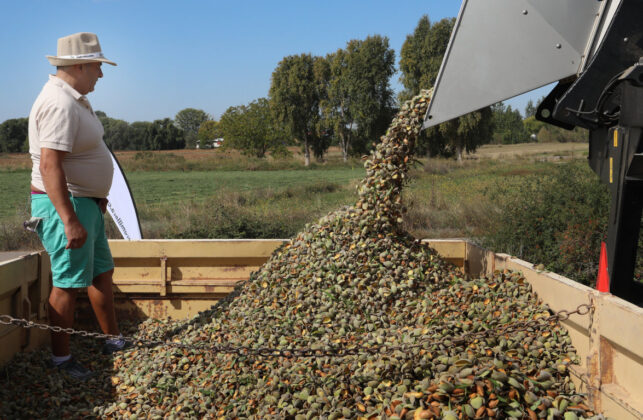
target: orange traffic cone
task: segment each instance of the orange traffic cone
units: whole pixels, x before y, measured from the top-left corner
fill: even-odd
[[[597,275],[596,289],[600,292],[609,293],[609,281],[608,266],[607,257],[606,246],[605,242],[601,242],[601,250],[599,262],[598,277]]]

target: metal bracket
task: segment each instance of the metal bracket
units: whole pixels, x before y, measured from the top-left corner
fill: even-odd
[[[161,264],[161,269],[160,292],[160,296],[167,296],[168,279],[171,279],[171,267],[167,267],[167,257],[163,256],[160,260]],[[168,270],[170,272],[168,275]]]

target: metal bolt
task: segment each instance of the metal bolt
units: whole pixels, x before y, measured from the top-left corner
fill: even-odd
[[[522,13],[523,15],[527,15],[528,14],[528,10],[523,10]]]
[[[563,46],[559,43],[557,43],[556,46],[557,49],[561,49],[562,47]]]
[[[623,42],[627,43],[629,40],[628,36],[627,38],[626,36],[623,40]]]

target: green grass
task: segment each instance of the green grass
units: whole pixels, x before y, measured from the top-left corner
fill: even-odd
[[[263,191],[282,192],[294,187],[313,187],[321,182],[347,186],[357,179],[361,179],[364,175],[364,170],[360,168],[345,168],[341,169],[319,170],[248,171],[176,172],[135,172],[127,175],[129,183],[138,206],[143,207],[151,207],[181,204],[187,202],[201,202],[211,198],[219,197],[232,191],[240,193]]]
[[[31,170],[20,170],[18,171],[4,172],[0,171],[0,223],[19,214],[24,213],[25,209],[29,209],[29,190]]]
[[[153,207],[162,207],[203,201],[233,192],[248,193],[266,190],[278,193],[294,187],[314,187],[319,184],[329,183],[341,186],[347,186],[364,176],[364,169],[347,167],[336,169],[265,171],[211,171],[185,172],[179,171],[157,172],[131,172],[126,175],[138,207],[143,210]],[[0,205],[0,222],[4,221],[24,212],[28,207],[30,171],[16,171],[14,172],[0,172],[0,183],[2,190]]]
[[[148,172],[138,171],[127,173],[128,180],[137,204],[144,238],[286,238],[294,235],[307,223],[337,208],[355,202],[357,181],[364,177],[364,168],[348,165],[342,168],[334,167],[329,168],[269,171],[182,171]],[[0,250],[27,249],[40,248],[36,236],[23,231],[21,223],[29,217],[29,184],[30,174],[27,170],[0,173],[3,199],[0,203]],[[115,226],[107,217],[108,237],[121,238]]]

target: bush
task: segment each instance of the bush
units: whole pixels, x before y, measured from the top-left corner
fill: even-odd
[[[214,239],[218,238],[235,239],[257,239],[288,238],[294,236],[301,226],[292,224],[285,220],[277,218],[272,215],[264,215],[259,212],[245,208],[244,203],[233,205],[224,203],[215,205],[209,213],[197,212],[189,215],[189,223],[185,226],[167,233],[167,237],[174,239]]]
[[[548,269],[588,285],[593,285],[596,277],[600,252],[600,244],[606,237],[610,198],[606,187],[599,182],[598,178],[589,168],[585,162],[573,162],[556,167],[549,175],[535,175],[520,179],[516,184],[499,186],[492,194],[498,209],[497,222],[485,236],[483,240],[485,246],[498,252],[505,252],[536,264],[542,264]]]
[[[11,218],[3,220],[0,224],[0,250],[3,251],[28,250],[38,250],[43,249],[37,234],[26,230],[23,227],[23,221],[28,219],[30,215],[22,214]]]

